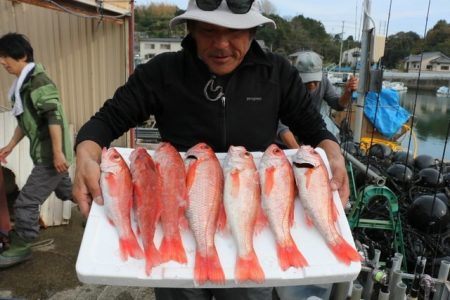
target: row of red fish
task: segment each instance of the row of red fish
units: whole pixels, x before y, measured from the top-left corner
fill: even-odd
[[[359,254],[342,237],[336,229],[337,211],[333,201],[326,168],[319,154],[310,146],[302,146],[294,156],[291,164],[283,151],[275,145],[270,145],[263,155],[257,170],[252,154],[243,147],[230,147],[222,167],[214,152],[208,145],[201,143],[188,150],[184,164],[179,153],[169,143],[162,143],[155,152],[154,161],[144,148],[135,149],[130,156],[130,169],[115,148],[103,151],[101,167],[101,185],[108,219],[115,224],[119,235],[121,257],[125,260],[129,256],[140,258],[144,256],[131,227],[131,210],[134,205],[138,228],[141,235],[146,261],[146,273],[150,274],[152,267],[169,260],[186,263],[186,257],[179,231],[179,227],[187,227],[186,215],[196,243],[194,281],[199,284],[209,281],[220,284],[226,282],[214,242],[214,237],[217,229],[223,229],[227,223],[237,245],[237,257],[235,271],[235,279],[237,283],[249,280],[261,283],[266,279],[253,247],[253,236],[263,228],[268,222],[276,240],[278,260],[282,271],[292,267],[308,267],[308,262],[298,249],[290,233],[294,218],[294,202],[297,188],[309,224],[315,225],[338,260],[347,264],[360,259]],[[156,225],[160,218],[164,236],[158,252],[153,241]]]

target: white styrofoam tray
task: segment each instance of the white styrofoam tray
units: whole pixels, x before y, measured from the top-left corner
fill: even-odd
[[[200,286],[206,288],[282,286],[352,281],[356,278],[361,269],[361,262],[353,262],[349,265],[345,265],[337,260],[315,228],[306,226],[303,209],[297,198],[295,203],[294,224],[290,232],[300,251],[305,257],[309,263],[308,267],[297,269],[292,267],[285,271],[281,270],[278,263],[274,237],[269,227],[265,228],[261,233],[254,237],[254,247],[257,255],[266,277],[265,282],[261,284],[250,282],[236,284],[234,280],[234,273],[236,257],[236,247],[231,234],[216,233],[215,242],[221,264],[223,268],[226,280],[225,285],[216,285],[208,282]],[[193,235],[189,230],[182,232],[182,237],[188,260],[185,266],[176,262],[168,262],[153,268],[149,277],[145,273],[145,260],[130,258],[126,261],[120,260],[118,237],[116,230],[107,220],[102,206],[93,203],[86,226],[79,252],[76,265],[76,269],[79,280],[85,283],[130,286],[169,287],[180,287],[184,288],[197,287],[193,280],[193,271],[195,256],[195,243]],[[350,245],[354,246],[353,238],[337,192],[334,192],[334,198],[339,214],[337,225],[339,231]],[[159,223],[155,235],[155,244],[158,248],[162,239],[162,229]],[[125,148],[117,148],[127,162],[129,155],[133,149]],[[262,156],[263,152],[252,152],[257,164]],[[328,167],[328,163],[322,149],[318,150]],[[227,153],[217,153],[218,158],[222,161]],[[296,150],[285,150],[289,158]]]

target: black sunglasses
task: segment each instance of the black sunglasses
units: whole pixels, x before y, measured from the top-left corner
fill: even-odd
[[[255,0],[226,0],[227,5],[231,12],[235,14],[246,14],[251,8],[254,1]],[[220,5],[222,1],[223,0],[196,0],[197,7],[205,11],[212,11],[217,9]]]

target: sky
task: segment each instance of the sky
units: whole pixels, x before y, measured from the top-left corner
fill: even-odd
[[[450,23],[450,0],[370,0],[370,15],[373,20],[370,27],[375,27],[376,33],[383,35],[391,35],[401,31],[412,31],[423,37],[425,29],[430,30],[435,25],[437,21],[442,19]],[[275,6],[277,15],[287,18],[302,14],[304,17],[308,17],[322,22],[327,32],[331,34],[338,34],[344,31],[344,37],[351,35],[355,37],[359,40],[361,33],[361,13],[364,0],[271,0],[270,2]],[[157,3],[175,4],[181,9],[186,9],[188,0],[135,0],[136,5],[145,5],[152,2]],[[427,27],[427,13],[429,2],[431,1]],[[389,19],[389,6],[392,1],[392,7]]]

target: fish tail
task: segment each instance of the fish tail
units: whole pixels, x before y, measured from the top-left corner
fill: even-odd
[[[162,262],[166,262],[172,260],[176,261],[182,264],[187,264],[187,259],[186,254],[183,245],[180,233],[176,231],[176,234],[170,237],[164,236],[159,249],[161,256]]]
[[[277,251],[279,263],[283,271],[287,270],[290,266],[295,267],[303,267],[308,266],[308,262],[302,254],[298,249],[294,242],[292,242],[284,246],[277,242]]]
[[[124,239],[123,238],[119,239],[120,252],[120,256],[123,261],[126,261],[128,258],[130,256],[138,259],[143,257],[143,252],[136,239],[134,235],[131,236],[131,237]]]
[[[349,244],[341,237],[339,237],[336,243],[337,244],[331,245],[330,243],[330,247],[332,251],[335,255],[338,260],[348,265],[353,261],[361,261],[361,257],[359,253]]]
[[[198,251],[196,254],[196,258],[194,270],[194,277],[196,282],[200,285],[204,284],[208,280],[214,283],[219,284],[225,284],[225,276],[218,257],[217,252],[215,248],[213,248],[213,253],[206,257],[202,256]]]
[[[152,268],[161,264],[161,257],[159,252],[156,248],[152,241],[151,243],[150,243],[146,246],[145,251],[145,261],[146,259],[145,271],[147,275],[150,275]]]
[[[249,280],[253,281],[257,283],[263,283],[265,279],[265,276],[258,259],[254,250],[253,250],[248,257],[238,257],[236,265],[235,275],[237,284]]]

